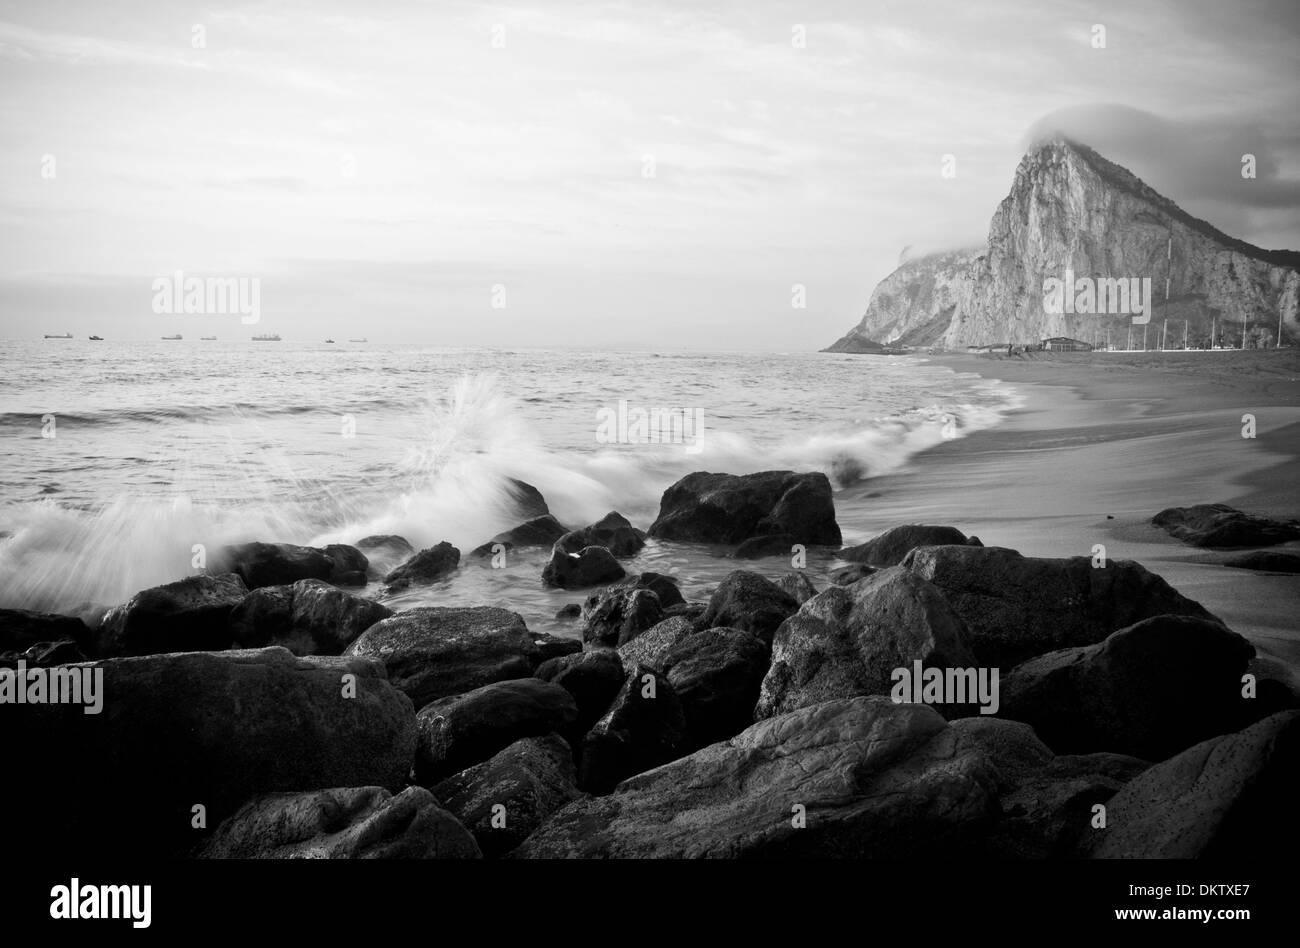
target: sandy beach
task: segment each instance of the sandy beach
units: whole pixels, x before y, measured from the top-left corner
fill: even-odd
[[[1162,508],[1212,502],[1225,502],[1251,513],[1280,518],[1300,518],[1300,488],[1293,473],[1300,450],[1300,350],[1236,352],[1034,353],[1019,357],[944,354],[929,357],[933,362],[1014,385],[1024,403],[1002,426],[941,444],[917,457],[907,471],[873,479],[839,498],[847,545],[903,521],[950,524],[981,537],[985,545],[1007,546],[1035,556],[1092,556],[1094,544],[1105,545],[1107,558],[1137,560],[1215,613],[1255,644],[1259,671],[1300,683],[1300,634],[1295,619],[1300,603],[1300,577],[1217,566],[1222,555],[1183,544],[1148,522]],[[1255,438],[1242,437],[1245,414],[1255,417]]]

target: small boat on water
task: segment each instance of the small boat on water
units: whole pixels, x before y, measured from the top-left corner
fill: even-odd
[[[348,341],[352,343],[366,343],[368,339],[364,338],[359,339],[349,339]]]
[[[203,336],[205,337],[200,337],[201,341],[214,341],[218,338],[215,336]]]
[[[183,339],[183,335],[179,334],[173,335],[160,337],[165,341],[178,341]]]
[[[325,342],[327,344],[334,344],[335,341],[332,339],[326,339]]]
[[[253,341],[281,341],[281,337],[277,334],[271,333],[273,334],[256,335],[252,337]]]
[[[96,335],[92,335],[88,338],[92,341],[103,341],[103,337]]]
[[[45,334],[44,339],[71,339],[75,337],[70,332],[63,334]]]

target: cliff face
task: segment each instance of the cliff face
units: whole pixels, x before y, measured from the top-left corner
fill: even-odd
[[[855,351],[855,341],[865,339],[895,345],[937,345],[950,348],[1005,342],[1033,345],[1048,337],[1063,336],[1104,343],[1108,326],[1116,344],[1124,344],[1130,327],[1138,339],[1144,326],[1132,324],[1137,307],[1091,293],[1105,281],[1124,280],[1138,290],[1148,278],[1152,299],[1146,303],[1148,346],[1155,347],[1167,318],[1170,347],[1181,344],[1186,320],[1189,344],[1207,340],[1213,323],[1217,339],[1239,340],[1244,318],[1248,330],[1275,340],[1280,313],[1286,337],[1300,337],[1300,253],[1262,250],[1230,237],[1186,213],[1127,171],[1082,145],[1058,140],[1039,145],[1021,160],[1012,189],[992,217],[987,246],[979,251],[934,255],[907,262],[878,285],[862,321],[829,351]],[[1044,298],[1045,280],[1062,281],[1063,296]],[[1165,303],[1166,276],[1169,280],[1169,300]],[[1054,305],[1069,295],[1068,305]]]

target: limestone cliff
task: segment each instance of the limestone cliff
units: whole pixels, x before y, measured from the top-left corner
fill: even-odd
[[[985,248],[925,256],[903,264],[876,287],[861,323],[826,351],[863,351],[866,340],[887,345],[938,346],[953,349],[996,343],[1034,344],[1057,335],[1104,343],[1108,326],[1116,344],[1124,344],[1130,327],[1138,339],[1144,327],[1132,324],[1133,310],[1079,298],[1080,306],[1055,306],[1044,295],[1045,280],[1055,279],[1079,288],[1117,280],[1151,282],[1147,346],[1156,347],[1166,319],[1170,347],[1181,346],[1186,322],[1189,345],[1206,342],[1213,326],[1217,340],[1237,344],[1244,324],[1252,335],[1275,341],[1280,314],[1286,339],[1300,338],[1300,252],[1263,250],[1230,237],[1184,211],[1124,169],[1078,143],[1055,139],[1035,147],[1020,162],[1011,191],[994,212]]]

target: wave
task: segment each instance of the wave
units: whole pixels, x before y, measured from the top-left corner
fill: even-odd
[[[561,523],[585,525],[615,508],[643,526],[656,515],[661,492],[677,479],[698,469],[741,474],[774,469],[826,472],[838,488],[902,469],[926,448],[991,426],[1018,403],[1012,391],[992,385],[967,384],[962,401],[948,399],[888,415],[867,417],[832,429],[741,433],[707,425],[696,444],[610,445],[590,453],[558,452],[546,445],[533,421],[494,375],[461,376],[446,392],[429,392],[407,419],[408,455],[385,468],[368,455],[365,461],[373,475],[350,482],[323,482],[302,474],[270,445],[231,441],[223,474],[224,499],[215,502],[207,474],[179,471],[167,501],[121,496],[88,510],[48,498],[0,506],[0,523],[10,535],[0,539],[0,606],[79,614],[93,622],[105,607],[124,601],[138,590],[195,574],[198,549],[211,559],[223,545],[254,540],[307,544],[351,543],[371,533],[404,535],[418,550],[447,539],[465,553],[520,520],[510,480],[521,479],[538,488]],[[193,417],[191,409],[178,409],[157,417]],[[776,415],[787,428],[802,423]],[[390,399],[389,403],[410,406],[410,399]]]

